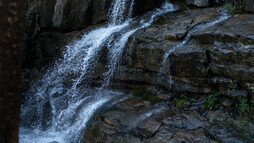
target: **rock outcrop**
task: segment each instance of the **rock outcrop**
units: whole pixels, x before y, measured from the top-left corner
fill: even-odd
[[[234,142],[241,142],[242,139],[240,134],[230,128],[225,129],[223,125],[220,121],[226,116],[224,112],[220,110],[215,112],[211,112],[206,116],[202,116],[199,111],[199,105],[195,105],[189,108],[180,108],[172,106],[167,106],[167,104],[163,103],[152,106],[149,102],[133,98],[118,104],[114,108],[99,115],[94,116],[96,121],[96,122],[87,129],[85,133],[84,140],[85,143],[101,143],[99,142],[108,143],[170,143],[183,142],[212,143],[223,142],[227,143]],[[212,115],[216,119],[212,120]]]
[[[247,97],[247,95],[252,93],[252,89],[254,85],[254,66],[253,64],[254,58],[253,43],[254,45],[253,33],[254,15],[248,14],[234,16],[224,21],[204,29],[198,30],[192,34],[190,40],[183,46],[177,48],[168,56],[167,61],[162,64],[163,58],[166,52],[172,49],[177,44],[184,39],[187,33],[196,26],[202,23],[206,23],[218,18],[221,14],[219,9],[209,8],[211,9],[195,10],[186,13],[171,17],[170,15],[159,18],[152,26],[137,32],[129,39],[129,43],[126,49],[124,60],[119,72],[124,73],[119,76],[115,76],[115,79],[129,83],[145,84],[158,85],[164,89],[170,90],[174,92],[178,92],[200,94],[209,94],[219,92],[232,97],[240,96]],[[158,77],[157,73],[161,73]]]
[[[26,68],[30,68],[35,67],[39,68],[43,67],[51,62],[60,55],[61,51],[63,51],[66,44],[71,42],[81,35],[83,33],[89,29],[93,28],[99,25],[105,24],[108,18],[108,14],[113,2],[112,0],[30,0],[29,3],[28,10],[26,16],[26,24],[25,41],[26,39],[24,65]],[[135,0],[133,14],[133,16],[139,16],[143,14],[148,11],[160,6],[165,0]]]

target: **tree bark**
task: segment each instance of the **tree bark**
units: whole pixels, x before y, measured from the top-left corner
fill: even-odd
[[[21,83],[22,57],[23,53],[24,33],[25,11],[25,6],[26,0],[0,0],[0,143],[17,143],[18,141],[19,118],[20,114],[20,104],[22,89],[21,90],[22,81]]]

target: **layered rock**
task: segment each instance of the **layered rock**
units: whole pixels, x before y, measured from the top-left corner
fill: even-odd
[[[247,95],[253,93],[252,89],[254,85],[253,48],[254,41],[253,34],[254,15],[248,14],[235,16],[217,24],[204,29],[197,30],[198,32],[193,33],[190,40],[183,46],[180,47],[170,54],[167,60],[162,64],[163,58],[166,52],[173,48],[176,44],[183,40],[187,32],[197,25],[215,20],[221,15],[219,9],[212,8],[204,10],[193,10],[187,13],[170,16],[170,15],[159,18],[153,25],[145,29],[137,31],[129,40],[124,56],[122,65],[116,73],[121,73],[120,76],[115,75],[114,80],[124,81],[120,83],[130,83],[132,89],[137,85],[152,85],[156,84],[164,89],[170,90],[173,92],[178,92],[196,94],[211,94],[219,92],[225,95],[232,97],[240,96],[247,97]],[[245,28],[241,27],[245,24]]]
[[[207,142],[213,143],[222,142],[228,143],[233,142],[241,142],[242,140],[241,135],[230,128],[225,129],[222,123],[217,121],[223,120],[226,116],[223,111],[210,112],[207,116],[202,116],[199,112],[200,108],[198,104],[188,108],[168,107],[167,104],[163,103],[152,106],[149,102],[133,98],[118,104],[114,108],[99,115],[95,115],[96,122],[87,129],[85,133],[84,140],[85,143],[98,143],[102,142],[107,143],[164,143],[187,142],[196,142],[200,143]],[[211,119],[213,115],[215,119]]]

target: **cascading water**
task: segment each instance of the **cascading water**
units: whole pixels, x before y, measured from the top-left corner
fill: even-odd
[[[49,69],[41,80],[33,84],[33,85],[26,95],[25,103],[21,106],[21,116],[20,139],[20,143],[42,143],[57,142],[61,143],[70,142],[81,142],[82,133],[86,127],[88,122],[94,113],[106,103],[110,101],[110,106],[128,97],[121,98],[122,93],[106,90],[114,73],[118,63],[120,61],[125,45],[132,34],[138,30],[149,26],[153,21],[155,17],[165,12],[174,11],[175,7],[166,1],[161,9],[158,9],[153,12],[148,20],[144,19],[139,21],[130,20],[134,4],[134,0],[129,3],[127,0],[115,0],[111,9],[111,13],[109,15],[109,23],[107,26],[98,28],[82,36],[81,40],[75,42],[67,46],[67,50],[63,53],[63,59],[59,59],[52,68]],[[83,83],[93,76],[93,72],[103,49],[103,48],[108,47],[108,63],[106,67],[107,71],[103,75],[104,81],[101,87],[97,89],[93,89],[89,88],[89,82]]]
[[[210,27],[227,19],[230,17],[227,13],[223,12],[221,16],[217,19],[214,20],[210,22],[201,24],[195,27],[187,33],[187,34],[183,41],[175,45],[175,46],[165,53],[163,61],[162,61],[160,70],[158,74],[158,76],[162,76],[161,75],[163,72],[165,68],[166,67],[164,67],[166,63],[169,63],[167,62],[166,62],[170,54],[174,52],[177,49],[185,45],[190,39],[192,34],[199,31],[200,30]],[[169,82],[170,89],[173,81],[172,78],[172,77],[170,73],[170,71],[168,71],[167,75],[169,79],[170,83]]]

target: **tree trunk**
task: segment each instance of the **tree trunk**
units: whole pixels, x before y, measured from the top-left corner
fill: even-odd
[[[21,68],[23,51],[24,35],[25,8],[26,0],[0,0],[0,143],[18,143],[18,137],[19,121],[20,111],[21,87]]]

